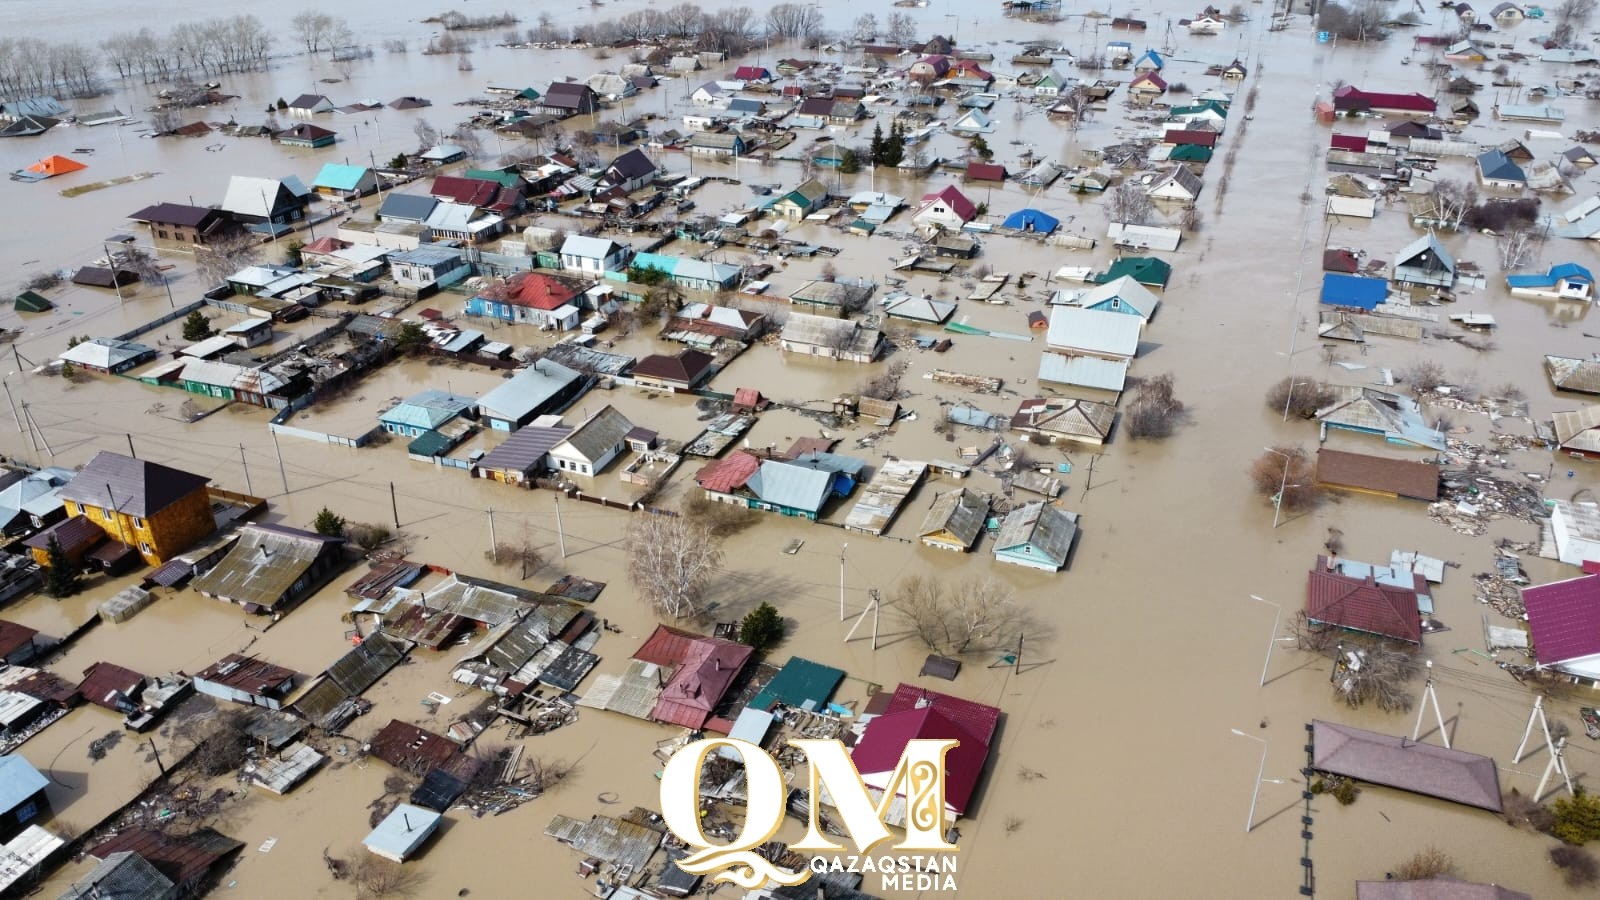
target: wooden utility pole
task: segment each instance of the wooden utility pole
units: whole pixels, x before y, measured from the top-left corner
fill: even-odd
[[[284,493],[286,494],[290,493],[284,464],[280,446],[276,432],[269,429],[269,432],[272,436]]]
[[[128,445],[130,457],[136,459],[138,458],[135,450],[133,441],[130,433],[125,433]]]
[[[498,563],[498,545],[495,534],[494,513],[493,508],[487,510],[491,542],[491,558],[492,562]]]
[[[239,448],[245,483],[246,483],[246,493],[253,496],[253,490],[248,472],[248,466],[246,458],[244,445],[240,443]]]
[[[394,482],[392,480],[389,485],[391,497],[392,512],[397,533],[401,527],[398,511],[396,491]]]
[[[159,752],[152,738],[147,738],[147,742],[155,762],[161,775],[165,776],[167,772],[159,754]]]
[[[559,502],[559,493],[555,498],[555,511],[558,528],[558,535],[560,554],[564,560],[567,556],[562,521]]]

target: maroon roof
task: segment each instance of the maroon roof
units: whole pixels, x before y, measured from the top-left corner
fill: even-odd
[[[1461,881],[1445,876],[1437,876],[1428,880],[1406,881],[1389,880],[1383,881],[1357,881],[1356,886],[1356,900],[1532,900],[1531,895],[1496,885]]]
[[[162,202],[142,209],[132,214],[128,218],[141,222],[198,228],[215,219],[226,218],[226,214],[216,209],[191,205]]]
[[[1380,584],[1370,576],[1362,580],[1332,572],[1327,557],[1318,556],[1316,568],[1309,572],[1306,612],[1309,618],[1317,622],[1421,644],[1421,624],[1416,591]]]
[[[640,359],[633,368],[634,376],[643,376],[680,383],[690,387],[700,379],[713,362],[713,357],[698,350],[686,349],[673,356],[654,354]]]
[[[280,138],[284,136],[310,140],[314,140],[330,136],[334,136],[337,132],[308,123],[303,123],[294,126],[280,133]]]
[[[5,620],[0,620],[0,661],[27,645],[31,644],[38,632],[30,627]]]
[[[1523,589],[1522,594],[1536,659],[1543,666],[1554,666],[1600,653],[1600,575],[1588,574],[1576,578]]]
[[[24,546],[34,549],[46,550],[51,537],[55,537],[63,549],[69,553],[81,551],[105,537],[104,530],[85,516],[75,516],[66,519],[39,532],[23,541]]]
[[[84,670],[85,677],[76,689],[85,701],[116,711],[116,694],[133,699],[144,682],[145,676],[131,670],[106,662],[97,662]]]
[[[721,459],[704,466],[695,476],[695,480],[703,489],[719,493],[729,493],[743,486],[760,467],[760,459],[745,451],[738,450]]]
[[[130,851],[141,856],[176,885],[183,886],[206,875],[220,860],[242,849],[243,843],[221,834],[210,828],[202,828],[192,833],[180,836],[149,829],[134,829],[122,832],[89,850],[94,857],[104,859],[115,853]]]
[[[1436,745],[1318,720],[1313,720],[1313,769],[1497,812],[1502,810],[1502,797],[1495,764],[1492,758]]]
[[[230,654],[196,674],[196,678],[230,687],[255,695],[264,695],[274,690],[297,675],[295,671],[269,663],[261,659],[234,654]]]
[[[922,203],[917,212],[919,213],[935,201],[942,200],[964,221],[971,221],[977,214],[976,206],[954,185],[950,185],[937,192],[925,194],[922,199]]]
[[[797,110],[797,115],[808,116],[830,116],[834,100],[830,97],[812,97],[803,100]]]
[[[675,629],[662,625],[634,654],[635,659],[675,668],[651,713],[651,719],[694,729],[703,728],[712,712],[754,652],[752,648],[741,644]]]
[[[1329,249],[1324,251],[1323,258],[1323,271],[1355,275],[1360,269],[1360,262],[1358,258],[1352,251],[1345,249]]]
[[[489,207],[494,203],[502,187],[497,182],[458,176],[438,176],[430,189],[431,196],[481,208]]]
[[[1438,464],[1325,449],[1317,451],[1316,481],[1328,485],[1395,494],[1402,497],[1432,502],[1438,499],[1440,469]]]
[[[16,692],[42,701],[54,703],[63,706],[72,706],[77,702],[79,695],[75,685],[48,671],[39,670],[17,682],[11,689]]]
[[[871,721],[852,752],[852,760],[862,774],[892,771],[909,740],[952,738],[961,742],[946,755],[945,802],[959,814],[966,810],[982,773],[1001,712],[998,708],[902,683],[890,699],[883,713]]]
[[[1435,112],[1437,105],[1435,101],[1419,93],[1401,94],[1365,91],[1350,85],[1344,85],[1334,92],[1333,99],[1336,110],[1344,111],[1353,110],[1382,110],[1386,109],[1409,112]]]
[[[984,181],[1001,182],[1006,179],[1008,173],[1003,165],[990,163],[968,163],[965,172],[966,179],[970,181]]]
[[[836,444],[836,440],[818,437],[803,437],[795,440],[791,446],[782,454],[782,458],[790,460],[798,459],[809,454],[831,452]]]
[[[1176,129],[1167,131],[1163,139],[1164,143],[1171,144],[1177,146],[1190,145],[1213,148],[1216,144],[1220,136],[1217,132],[1195,129]]]
[[[1340,134],[1336,133],[1331,136],[1330,148],[1336,150],[1362,152],[1367,150],[1368,141],[1366,135]]]

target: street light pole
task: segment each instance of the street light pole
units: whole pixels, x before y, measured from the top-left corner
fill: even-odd
[[[1263,780],[1266,758],[1269,745],[1266,739],[1252,735],[1235,728],[1230,730],[1232,734],[1258,742],[1262,745],[1261,759],[1253,791],[1247,822],[1246,834],[1254,830],[1254,816],[1257,806],[1260,788]]]
[[[1279,526],[1284,492],[1287,487],[1287,477],[1293,458],[1291,454],[1269,447],[1264,447],[1266,452],[1282,456],[1285,460],[1283,473],[1280,483],[1280,489],[1274,501],[1275,513],[1272,526],[1274,530]]]
[[[1256,595],[1250,595],[1250,599],[1272,606],[1275,610],[1275,615],[1271,632],[1269,636],[1269,642],[1260,682],[1261,687],[1266,684],[1271,657],[1277,638],[1278,627],[1281,620],[1282,606],[1278,603],[1267,600]]]

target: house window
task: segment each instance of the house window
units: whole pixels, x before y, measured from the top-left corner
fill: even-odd
[[[36,816],[38,811],[36,803],[29,801],[18,807],[15,812],[15,822],[20,823],[25,822],[30,820]]]
[[[143,519],[139,517],[133,517],[133,526],[137,529],[145,529],[146,525]]]
[[[147,542],[141,541],[139,545],[141,552],[145,554],[153,554],[153,547]]]
[[[168,233],[164,230],[158,230],[157,234],[159,238],[164,239],[168,237]]]

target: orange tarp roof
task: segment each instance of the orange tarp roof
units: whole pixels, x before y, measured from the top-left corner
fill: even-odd
[[[52,155],[29,167],[27,171],[43,174],[49,176],[55,176],[85,169],[87,165],[61,155]]]

